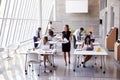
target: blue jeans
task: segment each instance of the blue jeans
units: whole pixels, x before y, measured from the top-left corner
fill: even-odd
[[[73,35],[73,46],[75,50],[77,48],[75,35]]]
[[[34,43],[34,47],[35,49],[38,45],[39,44],[34,42],[37,42],[37,37],[35,35],[33,38]]]

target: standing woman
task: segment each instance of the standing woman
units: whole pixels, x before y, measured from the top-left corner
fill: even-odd
[[[66,39],[69,41],[66,43],[62,43],[62,50],[64,53],[64,57],[65,65],[67,66],[66,53],[67,51],[68,53],[68,61],[69,59],[68,63],[70,64],[70,49],[71,45],[72,35],[70,31],[69,30],[69,25],[65,25],[64,27],[64,31],[62,33],[62,38],[63,40]]]

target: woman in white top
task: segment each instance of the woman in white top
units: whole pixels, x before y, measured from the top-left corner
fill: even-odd
[[[51,30],[49,30],[48,35],[49,36],[47,36],[49,41],[53,41],[52,40],[54,36],[54,32]]]
[[[40,42],[38,46],[38,48],[43,49],[50,49],[50,45],[48,41],[48,37],[46,35],[44,38],[40,40]],[[49,59],[48,56],[48,54],[45,54],[41,56],[44,56],[44,64],[46,68],[46,61],[47,59],[50,64],[51,66],[52,64]]]
[[[86,36],[85,40],[82,45],[82,49],[87,50],[93,50],[94,48],[92,43],[90,39],[90,36]],[[93,56],[90,55],[85,55],[84,61],[82,62],[83,66],[84,67],[85,67],[85,63]]]

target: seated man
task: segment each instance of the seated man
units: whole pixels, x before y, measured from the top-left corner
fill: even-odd
[[[92,32],[91,31],[87,34],[89,35],[92,42],[94,43],[95,39],[95,38]]]
[[[90,39],[90,36],[86,36],[85,40],[82,45],[82,49],[89,50],[93,50],[94,48],[92,43]],[[82,62],[83,66],[84,67],[85,67],[85,63],[90,59],[91,59],[92,56],[90,55],[85,55],[84,61]]]

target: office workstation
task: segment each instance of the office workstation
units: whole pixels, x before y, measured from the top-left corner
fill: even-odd
[[[120,80],[120,23],[120,0],[28,0],[0,0],[0,80]]]

